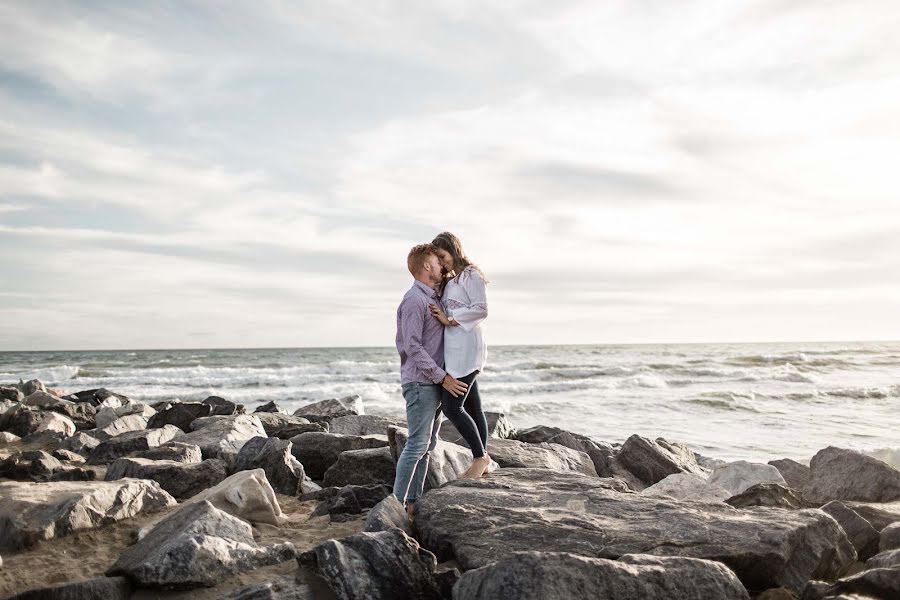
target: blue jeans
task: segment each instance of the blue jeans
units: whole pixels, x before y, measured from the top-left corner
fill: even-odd
[[[393,490],[395,496],[404,504],[416,501],[423,492],[431,453],[437,444],[441,420],[440,411],[442,386],[434,384],[410,383],[402,385],[402,391],[406,404],[408,427],[408,439],[397,462],[395,480]]]

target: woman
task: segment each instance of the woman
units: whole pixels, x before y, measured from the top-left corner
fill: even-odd
[[[491,460],[486,451],[487,441],[487,421],[482,410],[476,377],[484,367],[486,354],[480,323],[487,317],[486,280],[482,272],[466,257],[459,239],[450,232],[442,232],[431,242],[438,250],[438,258],[447,273],[442,288],[442,306],[431,305],[432,313],[445,326],[444,335],[445,371],[468,386],[466,394],[454,397],[447,389],[443,391],[442,410],[463,437],[473,454],[473,464],[459,477],[463,479],[474,479],[483,475],[490,468]]]

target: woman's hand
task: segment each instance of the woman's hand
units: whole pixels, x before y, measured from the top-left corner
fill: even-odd
[[[459,324],[448,318],[444,312],[441,307],[435,304],[431,304],[430,307],[432,314],[445,326],[451,326]]]

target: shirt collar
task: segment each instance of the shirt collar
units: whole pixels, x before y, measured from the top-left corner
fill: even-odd
[[[424,283],[418,280],[414,280],[414,287],[418,287],[422,291],[430,298],[436,298],[436,291]]]

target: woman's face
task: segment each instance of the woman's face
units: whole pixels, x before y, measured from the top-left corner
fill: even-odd
[[[441,249],[437,249],[437,256],[441,265],[446,272],[449,272],[453,270],[453,261],[452,257],[448,251]]]

